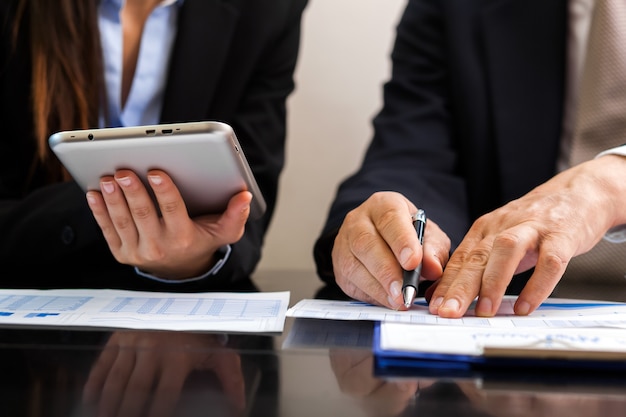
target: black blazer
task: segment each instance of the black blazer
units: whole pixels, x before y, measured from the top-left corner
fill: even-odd
[[[375,133],[360,168],[340,185],[323,230],[315,245],[314,254],[320,277],[329,282],[334,282],[330,254],[336,232],[346,213],[360,204],[376,191],[399,191],[427,213],[450,236],[454,249],[477,217],[523,195],[555,174],[564,102],[567,0],[409,0],[397,29],[397,36],[392,53],[392,79],[384,86],[384,106],[373,122]]]
[[[0,50],[0,186],[0,261],[3,271],[0,286],[85,286],[196,291],[223,287],[250,275],[260,259],[262,243],[275,207],[279,175],[284,165],[286,124],[286,99],[294,88],[293,74],[299,49],[301,16],[308,0],[185,0],[179,16],[179,28],[170,67],[161,118],[162,122],[221,120],[232,125],[248,158],[267,203],[267,212],[260,220],[248,222],[243,238],[233,246],[231,257],[218,275],[194,284],[174,285],[160,284],[137,276],[129,266],[121,265],[114,260],[86,203],[84,194],[74,182],[46,186],[40,176],[34,184],[25,184],[34,151],[29,95],[30,79],[29,48],[26,37],[20,36],[15,53],[11,50],[11,32],[17,0],[6,0],[0,4],[0,27],[2,31]],[[50,270],[62,271],[63,281],[32,278]],[[104,276],[100,282],[94,275],[100,273]],[[12,277],[5,273],[10,270],[17,271]]]

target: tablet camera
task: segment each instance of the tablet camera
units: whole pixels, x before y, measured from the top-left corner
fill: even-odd
[[[88,140],[92,140],[94,139],[94,135],[91,133],[89,133],[87,137],[88,137]]]

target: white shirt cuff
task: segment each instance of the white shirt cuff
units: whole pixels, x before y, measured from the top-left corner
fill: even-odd
[[[621,243],[626,242],[626,224],[611,228],[607,232],[603,238],[608,241],[614,243]],[[626,156],[626,144],[613,148],[603,151],[596,156],[596,158],[606,155],[612,154],[617,155]]]
[[[612,154],[626,156],[626,144],[625,144],[609,149],[605,150],[601,152],[597,155],[594,157],[597,158],[605,155]]]
[[[213,275],[217,274],[221,269],[228,259],[231,253],[232,249],[230,245],[225,245],[218,249],[217,253],[221,255],[221,257],[217,262],[210,270],[203,274],[198,276],[184,279],[180,280],[168,279],[160,278],[142,271],[137,267],[135,267],[135,273],[143,277],[156,281],[169,284],[182,284],[201,280]]]
[[[603,237],[603,239],[608,241],[612,243],[621,243],[626,242],[626,224],[622,225],[616,226],[608,230]]]

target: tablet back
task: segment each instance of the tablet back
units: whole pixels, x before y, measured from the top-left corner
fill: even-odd
[[[113,175],[118,169],[131,169],[140,177],[151,193],[146,174],[151,169],[160,169],[168,173],[181,192],[190,216],[222,212],[233,195],[243,190],[249,190],[253,195],[250,218],[258,218],[265,212],[266,204],[243,152],[233,130],[229,125],[219,122],[193,122],[185,123],[56,132],[49,139],[50,147],[68,171],[84,190],[99,190],[99,180],[104,175]]]

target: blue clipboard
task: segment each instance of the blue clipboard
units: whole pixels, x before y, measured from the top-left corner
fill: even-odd
[[[605,360],[577,358],[550,358],[515,356],[499,356],[443,354],[429,352],[389,350],[381,348],[381,322],[376,322],[374,326],[373,341],[373,350],[375,367],[377,372],[383,374],[412,375],[418,373],[422,375],[446,375],[470,377],[476,374],[492,371],[514,370],[519,371],[542,371],[559,369],[564,370],[570,369],[579,371],[584,370],[596,372],[623,372],[626,368],[626,360]]]

